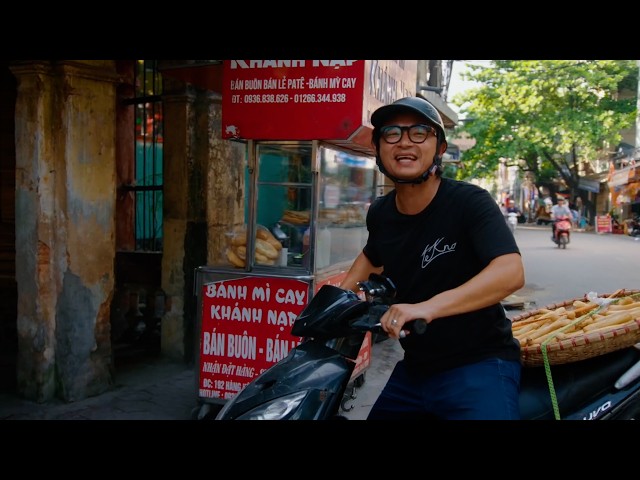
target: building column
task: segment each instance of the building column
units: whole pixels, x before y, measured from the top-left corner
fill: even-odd
[[[10,66],[18,85],[15,117],[16,159],[16,277],[18,288],[17,324],[18,336],[17,386],[19,395],[38,402],[45,402],[57,397],[69,402],[105,392],[113,383],[109,309],[114,286],[115,219],[115,84],[117,80],[113,60],[91,61],[51,61],[19,62]]]
[[[162,319],[162,354],[190,362],[197,360],[199,332],[196,332],[198,309],[194,292],[194,276],[196,267],[217,264],[226,244],[226,235],[232,225],[243,222],[245,186],[245,145],[221,139],[221,95],[210,90],[200,89],[165,75],[163,100],[164,124],[164,242],[162,266],[162,287],[167,296],[167,310]]]

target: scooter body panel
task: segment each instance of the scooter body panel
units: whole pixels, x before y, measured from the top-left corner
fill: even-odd
[[[622,390],[618,390],[613,386],[620,376],[640,360],[640,350],[631,347],[581,361],[550,366],[551,378],[561,419],[597,419],[632,395],[639,396],[640,381],[636,381]],[[555,419],[548,379],[544,366],[539,367],[524,367],[522,371],[520,401],[522,419],[541,420]]]
[[[291,415],[288,419],[322,419],[333,411],[337,411],[348,382],[355,367],[355,363],[334,350],[317,341],[310,340],[302,343],[290,351],[286,357],[257,377],[233,398],[221,413],[218,419],[235,419],[259,406],[296,392],[306,392],[306,396],[298,408]]]
[[[571,222],[565,218],[561,218],[556,220],[555,227],[555,233],[554,242],[561,248],[565,248],[570,242]]]

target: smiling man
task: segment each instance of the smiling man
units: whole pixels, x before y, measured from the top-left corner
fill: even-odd
[[[378,109],[372,114],[373,138],[378,168],[394,183],[395,189],[373,202],[367,214],[368,241],[355,260],[342,284],[342,288],[356,290],[358,281],[366,279],[371,272],[383,273],[396,284],[398,302],[390,307],[381,320],[382,327],[393,338],[400,339],[405,358],[399,361],[369,415],[369,419],[435,418],[442,419],[519,419],[520,347],[512,335],[510,322],[499,302],[524,285],[524,268],[518,247],[497,204],[487,191],[475,185],[442,177],[442,160],[447,144],[443,121],[434,106],[421,97],[406,97]],[[404,323],[422,318],[429,324],[424,335],[410,334],[401,339]]]

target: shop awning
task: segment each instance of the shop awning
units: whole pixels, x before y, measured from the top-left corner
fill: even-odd
[[[423,89],[420,89],[417,93],[433,104],[440,114],[446,129],[454,128],[457,125],[459,120],[457,114],[442,98],[439,93]]]
[[[593,174],[581,176],[578,181],[578,187],[579,189],[595,193],[599,193],[601,184],[607,181],[608,174],[605,172],[601,173]]]

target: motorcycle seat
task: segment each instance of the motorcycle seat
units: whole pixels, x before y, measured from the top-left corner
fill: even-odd
[[[589,403],[594,399],[614,389],[614,385],[618,378],[629,368],[640,360],[640,350],[630,347],[576,362],[549,366],[559,412],[561,417],[572,413]],[[533,420],[551,420],[555,418],[547,377],[544,366],[529,367],[525,366],[522,370],[521,381],[520,406],[521,418]]]

